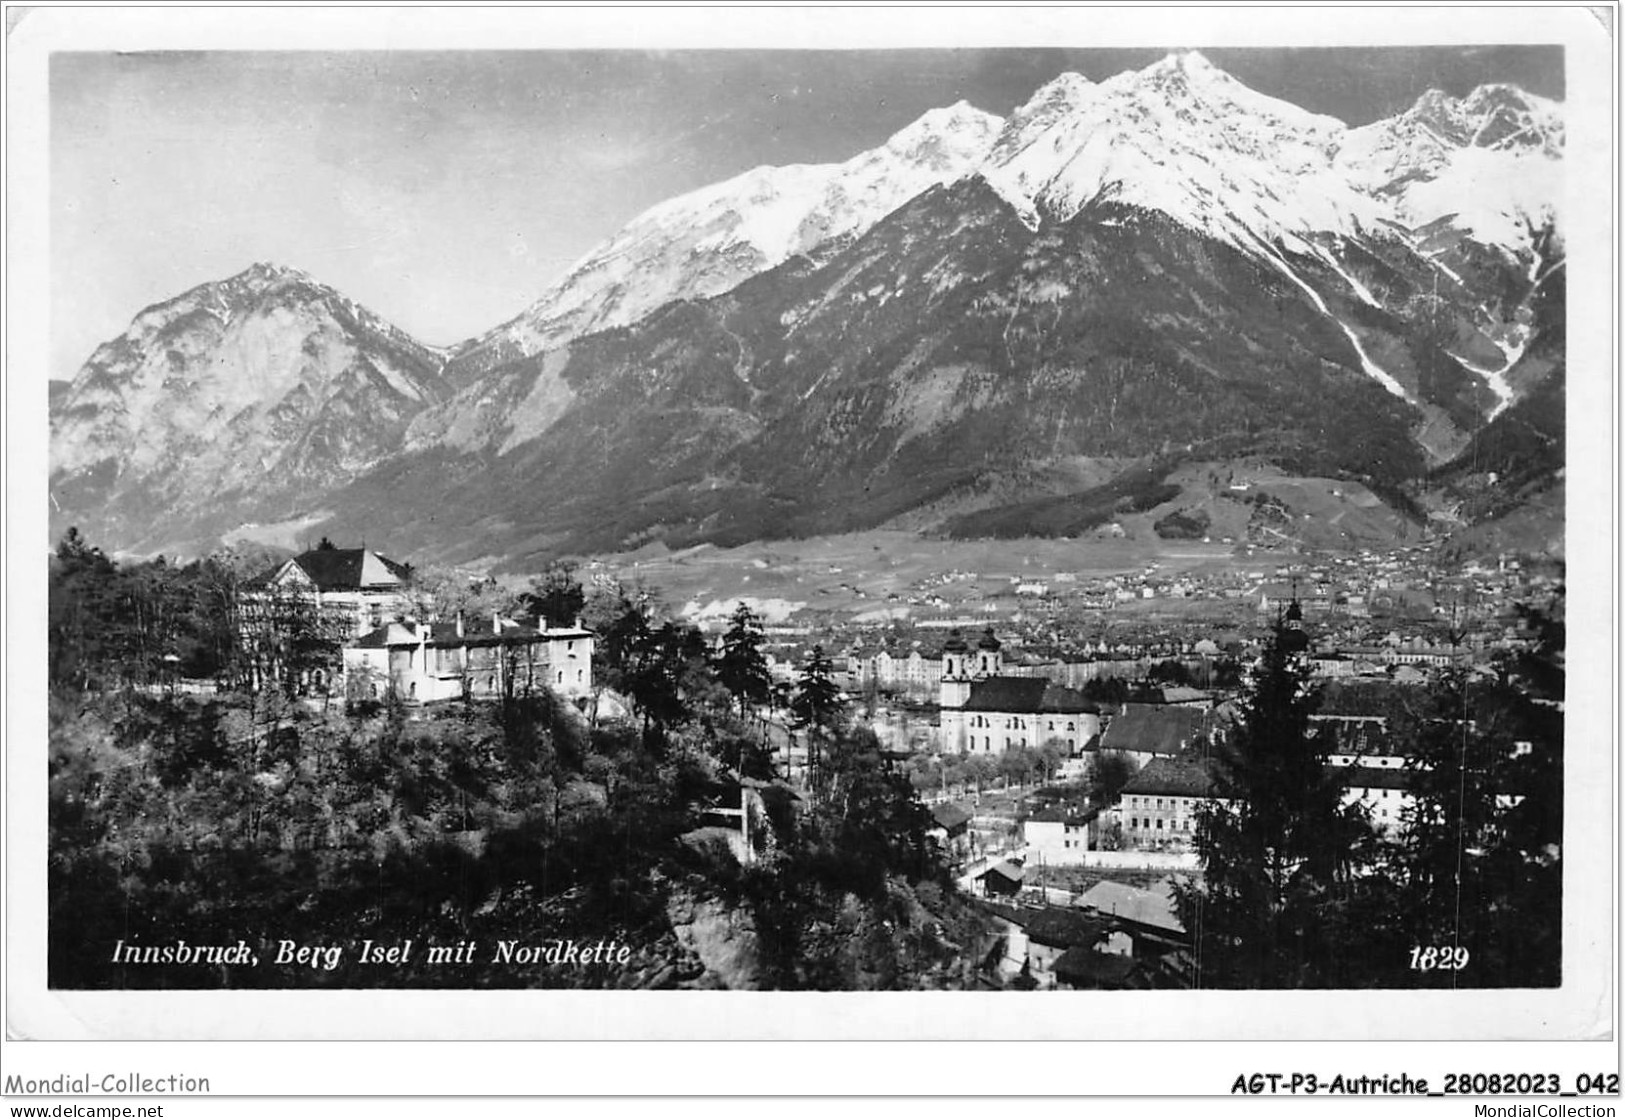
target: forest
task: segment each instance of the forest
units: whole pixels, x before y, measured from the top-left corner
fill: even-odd
[[[578,598],[600,634],[603,680],[630,701],[635,719],[597,722],[546,691],[412,709],[391,697],[376,705],[313,700],[282,688],[235,688],[231,590],[242,581],[226,557],[189,565],[116,563],[70,533],[53,559],[51,578],[49,985],[59,988],[452,987],[741,987],[795,989],[962,987],[984,923],[954,895],[924,809],[869,733],[851,727],[827,657],[815,656],[797,687],[774,694],[761,653],[760,622],[743,608],[717,651],[646,595],[619,591],[591,604],[564,571],[539,580],[533,594]],[[498,941],[613,943],[629,948],[631,959],[562,969],[493,956]],[[760,705],[783,704],[782,720],[812,747],[806,796],[773,781]],[[742,864],[719,839],[714,808],[738,805],[744,783],[762,787],[769,823],[755,835],[753,859]],[[189,946],[251,946],[259,963],[186,964],[114,961],[116,947],[169,947],[183,939]],[[275,960],[280,943],[349,947],[331,969]],[[386,966],[360,961],[356,946],[418,944],[412,960]],[[469,963],[430,962],[421,947],[479,944]],[[173,684],[209,672],[221,687],[198,695]]]

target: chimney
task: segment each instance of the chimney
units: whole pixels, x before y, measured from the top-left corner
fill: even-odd
[[[502,630],[501,617],[497,611],[492,611],[492,628],[493,636],[499,636]]]
[[[462,612],[458,611],[456,616],[455,627],[455,633],[456,637],[460,638],[464,637],[464,621]]]

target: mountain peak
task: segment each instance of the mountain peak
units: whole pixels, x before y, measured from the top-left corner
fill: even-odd
[[[863,154],[841,167],[846,174],[865,164],[873,162],[877,152],[883,152],[900,163],[900,170],[918,166],[927,166],[943,172],[969,170],[985,155],[1004,124],[1003,119],[979,109],[962,100],[950,106],[929,110],[890,137],[882,149]]]
[[[1331,153],[1344,124],[1247,88],[1195,51],[1179,51],[1139,71],[1124,71],[1097,85],[1063,74],[1013,115],[981,174],[1032,227],[1044,216],[1065,221],[1094,199],[1155,209],[1240,248],[1314,231],[1353,232],[1365,219],[1361,200],[1326,179]]]
[[[240,274],[241,277],[274,280],[290,278],[308,279],[307,275],[300,270],[279,263],[268,261],[256,261]]]
[[[206,282],[137,314],[124,334],[97,347],[66,391],[58,390],[51,439],[51,469],[72,475],[110,458],[121,465],[108,496],[108,516],[118,522],[119,486],[198,495],[196,505],[206,505],[212,494],[352,476],[397,447],[409,419],[444,395],[439,356],[343,295],[291,267],[261,260],[232,276]],[[124,521],[133,538],[141,534],[134,514]]]
[[[457,349],[458,369],[478,372],[592,332],[631,323],[668,302],[719,295],[746,278],[836,238],[860,234],[908,200],[933,187],[958,180],[982,164],[1005,122],[963,100],[927,111],[891,136],[885,143],[838,164],[763,166],[660,203],[638,215],[608,240],[595,247],[520,316]]]
[[[1081,104],[1092,99],[1098,89],[1096,84],[1077,72],[1067,71],[1041,86],[1034,93],[1012,118],[1032,115],[1049,107]]]
[[[1228,74],[1216,67],[1199,51],[1192,49],[1173,50],[1162,59],[1140,71],[1141,76],[1175,73],[1181,73],[1189,76],[1216,77],[1230,80]]]
[[[939,131],[966,128],[984,128],[990,125],[995,128],[1003,123],[1002,119],[973,105],[966,100],[962,99],[948,106],[930,109],[895,134],[893,139],[917,131]]]
[[[1227,73],[1216,67],[1198,51],[1175,51],[1137,72],[1125,72],[1108,81],[1109,86],[1163,91],[1178,96],[1185,96],[1196,90],[1245,88]]]
[[[274,262],[261,260],[253,263],[241,272],[222,280],[204,283],[203,288],[229,291],[244,291],[258,296],[280,287],[291,284],[308,286],[325,292],[330,290],[300,269]]]

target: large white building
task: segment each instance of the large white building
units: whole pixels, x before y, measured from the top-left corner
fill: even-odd
[[[1071,754],[1079,752],[1100,730],[1099,710],[1080,693],[1040,677],[1002,676],[1002,647],[990,628],[972,649],[956,629],[943,647],[939,705],[940,750],[949,754],[977,753],[998,754],[1013,747],[1034,748],[1053,739]]]
[[[316,608],[325,620],[342,624],[344,639],[357,637],[393,618],[411,611],[407,590],[412,569],[365,548],[339,549],[323,539],[322,545],[294,557],[250,583],[244,596],[246,608],[281,598],[297,599]]]
[[[365,548],[337,548],[324,539],[321,545],[286,561],[251,582],[242,597],[243,635],[251,657],[255,687],[299,673],[299,691],[327,694],[338,690],[353,699],[382,698],[392,690],[400,699],[417,702],[521,694],[543,686],[572,700],[592,694],[593,634],[579,626],[552,626],[540,619],[520,621],[499,616],[432,622],[416,616],[431,606],[418,604],[411,594],[411,568]],[[290,646],[319,644],[323,655],[289,659]]]
[[[580,626],[548,627],[540,618],[528,624],[494,615],[476,622],[421,623],[410,621],[388,623],[346,646],[343,653],[347,694],[358,699],[379,699],[391,690],[404,701],[429,702],[467,697],[484,698],[527,694],[543,687],[572,700],[590,695],[593,688],[592,663],[594,635]]]
[[[338,549],[324,538],[320,545],[286,561],[247,583],[240,598],[240,630],[248,660],[251,686],[258,689],[275,683],[292,686],[302,692],[327,693],[341,670],[338,648],[390,620],[406,616],[412,609],[408,592],[411,569],[365,548]]]

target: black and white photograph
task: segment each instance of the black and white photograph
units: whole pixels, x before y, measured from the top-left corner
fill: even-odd
[[[1144,1018],[1134,1037],[1221,1030],[1230,1000],[1316,992],[1291,1005],[1309,1032],[1370,1037],[1598,1038],[1612,1029],[1616,744],[1608,288],[1610,103],[1577,108],[1583,8],[1547,37],[1185,41],[1179,29],[951,44],[549,43],[544,32],[476,48],[448,39],[407,48],[252,43],[50,50],[38,115],[47,231],[32,262],[37,364],[8,358],[8,393],[27,380],[44,411],[26,503],[40,530],[12,558],[41,625],[25,647],[8,621],[8,800],[39,824],[37,983],[47,1004],[278,992],[291,1036],[324,1031],[297,1009],[337,993],[479,1001],[933,992],[931,1019],[967,1032],[965,1007],[1031,1020],[1035,1038],[1111,1034],[1103,1018]],[[1344,996],[1422,1010],[1401,1022],[1305,1009]]]

